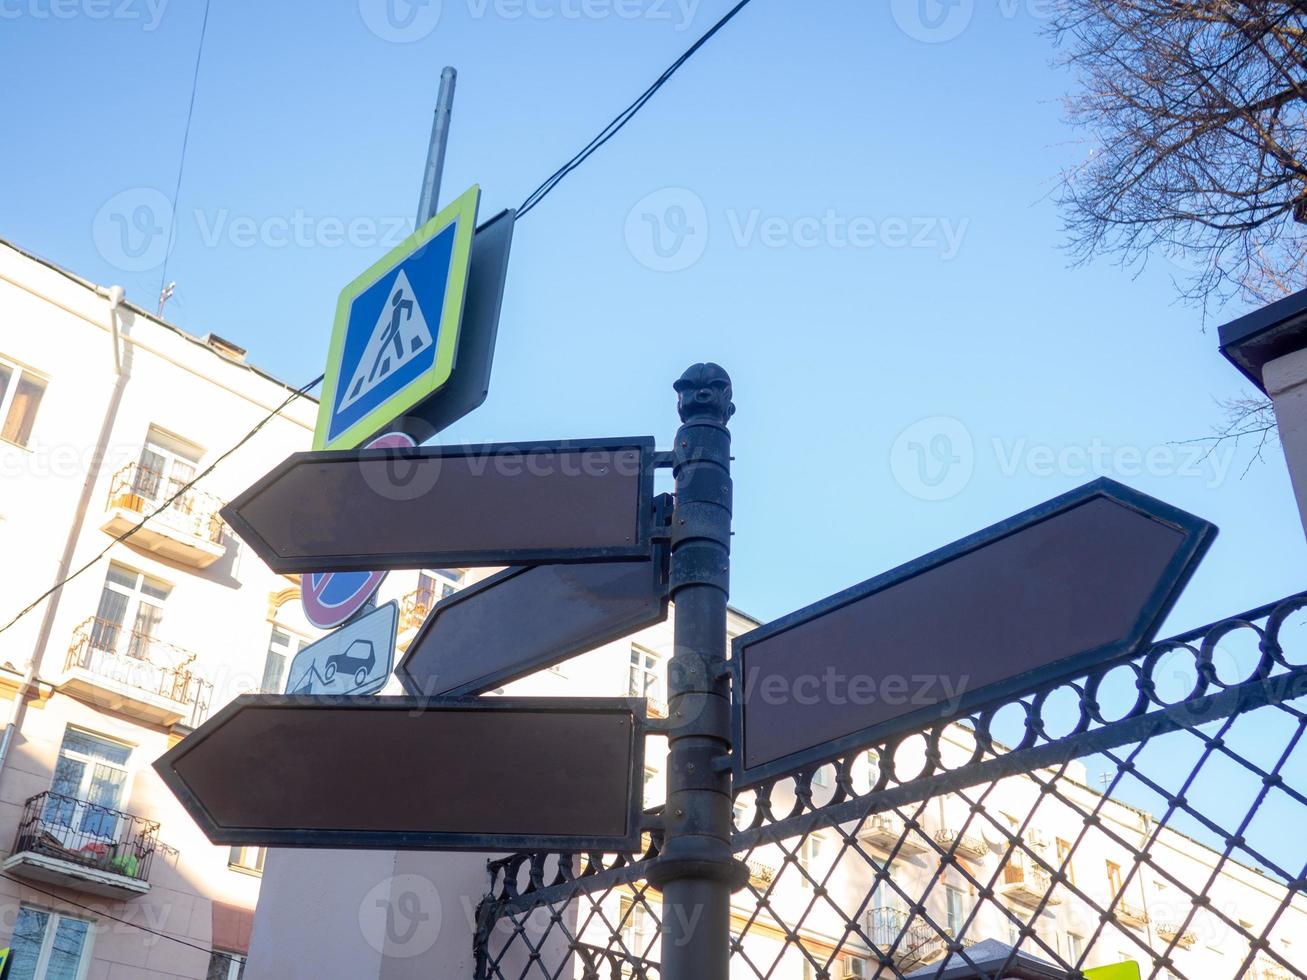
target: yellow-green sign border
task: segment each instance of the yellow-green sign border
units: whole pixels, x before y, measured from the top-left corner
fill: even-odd
[[[338,299],[313,444],[315,450],[338,450],[355,448],[445,385],[452,376],[465,300],[471,250],[480,197],[480,185],[474,185],[346,286]],[[449,273],[437,332],[436,355],[431,367],[382,404],[329,441],[327,435],[340,381],[341,358],[353,301],[413,252],[451,226],[456,225]]]

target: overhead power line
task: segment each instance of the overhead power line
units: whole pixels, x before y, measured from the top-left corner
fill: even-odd
[[[612,120],[580,151],[535,189],[519,206],[517,215],[519,219],[536,207],[558,184],[620,131],[666,83],[674,74],[728,23],[753,0],[740,0],[659,76],[638,98]]]
[[[107,545],[91,559],[52,586],[12,617],[0,630],[2,634],[54,593],[92,567],[109,553],[115,545],[130,538],[139,531],[152,519],[165,511],[206,477],[222,462],[246,443],[293,401],[302,396],[322,381],[324,376],[320,375],[291,394],[227,450],[217,457],[203,470],[137,523],[122,533],[113,537]]]
[[[563,180],[620,131],[681,67],[753,0],[740,0],[677,59],[632,103],[609,123],[583,148],[535,189],[518,208],[518,221],[530,212]],[[245,444],[273,418],[293,401],[313,388],[324,379],[321,375],[294,392],[233,445],[158,507],[125,532],[116,536],[95,556],[29,603],[0,628],[1,635],[66,584],[85,572],[106,556],[115,545],[128,539],[194,487],[235,451]],[[194,106],[195,90],[207,21],[208,7],[207,2],[201,30],[200,49],[197,54],[190,104],[182,150],[182,166]],[[179,167],[177,192],[180,188],[181,172]]]

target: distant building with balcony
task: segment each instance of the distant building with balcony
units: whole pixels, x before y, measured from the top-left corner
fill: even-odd
[[[317,635],[302,618],[297,580],[273,574],[233,536],[218,514],[224,504],[288,454],[309,447],[317,406],[311,398],[292,403],[192,489],[187,484],[287,398],[293,388],[247,364],[240,348],[217,337],[194,337],[120,300],[120,296],[0,242],[0,555],[0,623],[38,601],[0,640],[0,947],[13,945],[17,976],[36,978],[170,977],[237,978],[248,944],[263,857],[257,849],[217,847],[207,841],[150,769],[154,760],[233,696],[277,682],[285,657]],[[43,593],[85,565],[85,569],[44,599]]]

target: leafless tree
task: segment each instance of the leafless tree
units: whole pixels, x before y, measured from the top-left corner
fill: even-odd
[[[1307,2],[1235,2],[1231,0],[1057,0],[1050,30],[1078,84],[1066,101],[1069,120],[1090,136],[1087,158],[1063,175],[1060,200],[1074,253],[1082,260],[1110,252],[1132,266],[1158,251],[1192,270],[1176,282],[1182,296],[1208,312],[1231,298],[1260,305],[1307,286]],[[1213,450],[1223,442],[1253,440],[1255,461],[1275,432],[1273,412],[1264,398],[1225,401],[1226,424],[1206,440]]]
[[[1050,29],[1078,84],[1067,102],[1069,119],[1090,136],[1090,150],[1082,163],[1064,174],[1060,198],[1072,244],[1079,258],[1110,252],[1132,265],[1158,250],[1193,270],[1179,285],[1184,296],[1208,309],[1234,296],[1251,302],[1307,286],[1307,15],[1307,2],[1245,2],[1154,0],[1058,0]]]

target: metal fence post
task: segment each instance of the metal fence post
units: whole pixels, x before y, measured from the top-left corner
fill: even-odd
[[[673,452],[676,498],[672,524],[671,595],[675,608],[675,654],[669,667],[668,720],[669,757],[664,821],[665,845],[651,869],[648,880],[662,891],[662,980],[727,980],[729,968],[729,909],[731,892],[745,884],[747,869],[733,858],[730,840],[732,819],[731,776],[726,762],[730,748],[730,687],[725,658],[731,512],[730,437],[726,425],[734,411],[730,378],[720,366],[709,363],[691,366],[675,384],[681,421]]]

